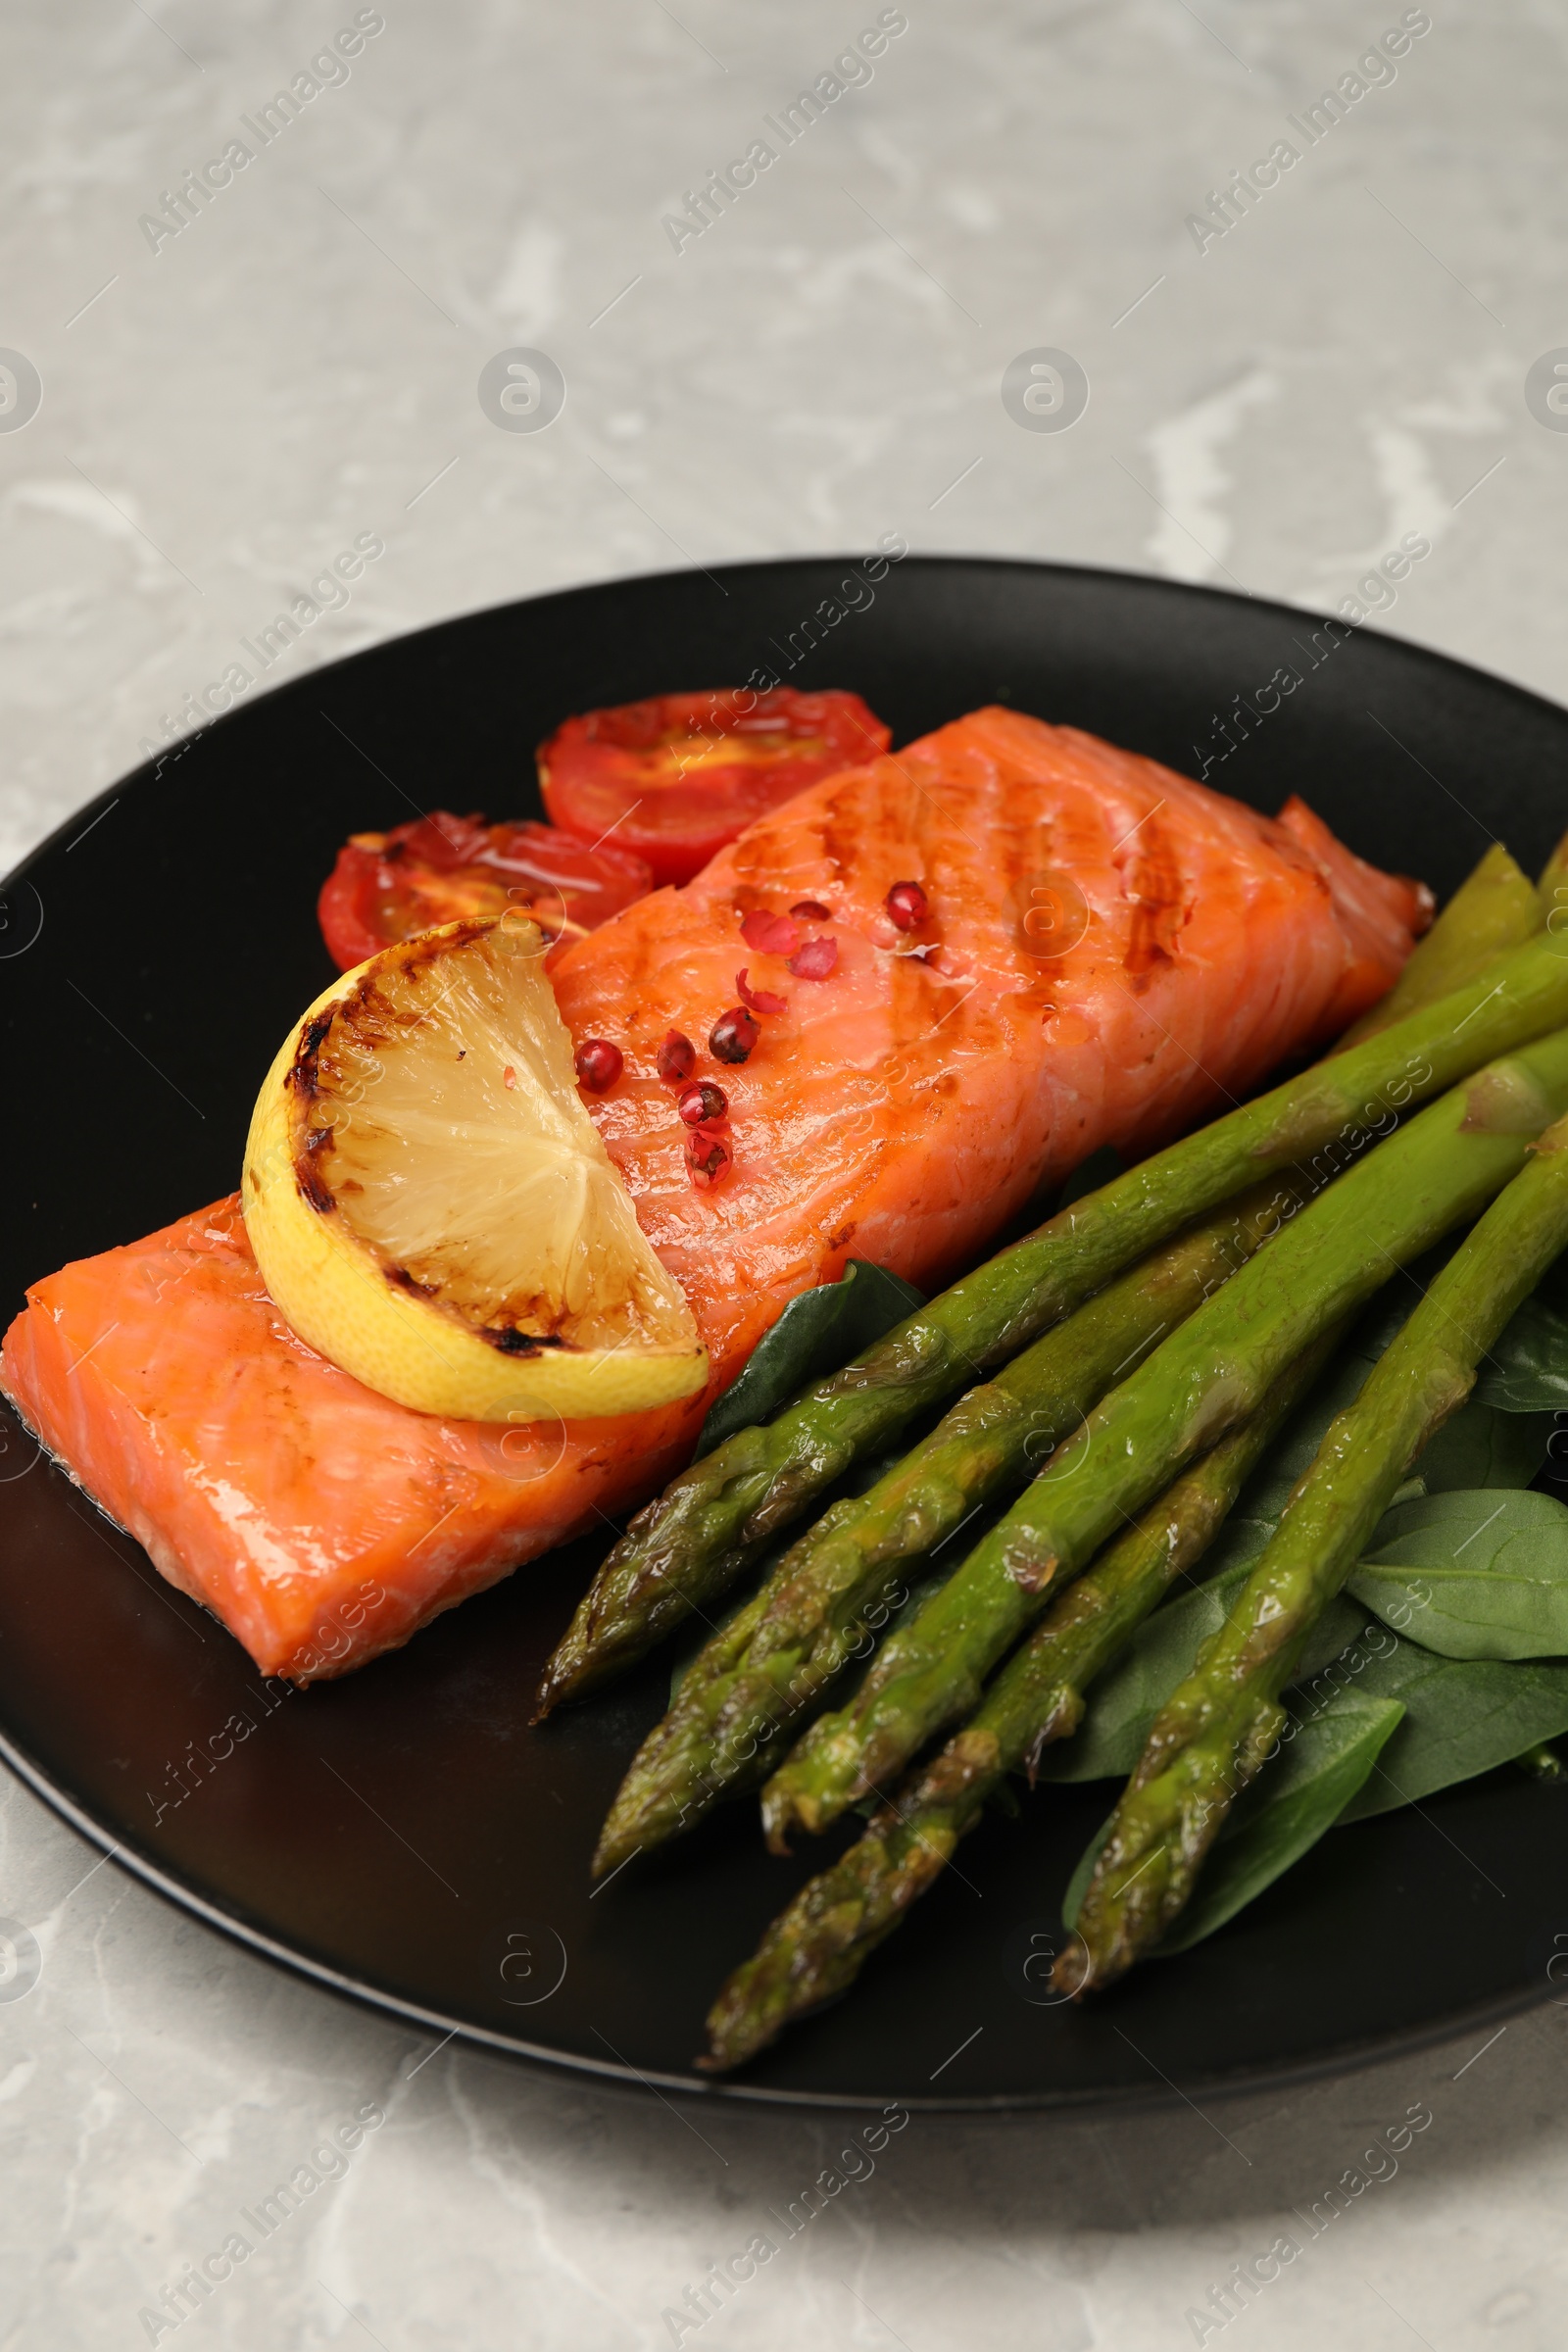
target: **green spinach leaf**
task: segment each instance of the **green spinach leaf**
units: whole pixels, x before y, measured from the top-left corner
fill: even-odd
[[[1273,1530],[1267,1523],[1231,1521],[1225,1531],[1226,1557],[1217,1573],[1167,1601],[1139,1628],[1128,1646],[1094,1687],[1082,1725],[1071,1739],[1048,1747],[1041,1756],[1037,1778],[1071,1783],[1129,1774],[1136,1764],[1155,1715],[1192,1669],[1202,1647],[1216,1632]],[[1367,1622],[1364,1609],[1341,1594],[1318,1621],[1298,1671],[1302,1680],[1314,1674],[1352,1643]]]
[[[1205,1863],[1193,1897],[1153,1956],[1168,1956],[1191,1947],[1225,1924],[1294,1863],[1331,1828],[1367,1778],[1404,1712],[1398,1702],[1345,1690],[1318,1715],[1293,1720],[1281,1750],[1234,1808]],[[1114,1816],[1108,1816],[1080,1857],[1063,1898],[1063,1921],[1072,1930]]]
[[[1545,1459],[1553,1425],[1552,1413],[1503,1409],[1476,1395],[1433,1437],[1415,1463],[1399,1496],[1464,1488],[1527,1487]],[[1350,1339],[1264,1454],[1237,1502],[1238,1514],[1274,1523],[1281,1515],[1298,1481],[1311,1464],[1334,1418],[1353,1402],[1378,1354],[1399,1325],[1384,1317]],[[1401,1293],[1401,1320],[1413,1301]]]
[[[737,1431],[764,1421],[801,1391],[851,1361],[925,1302],[923,1294],[892,1272],[868,1261],[850,1259],[839,1282],[817,1286],[792,1299],[757,1347],[740,1376],[713,1405],[705,1419],[694,1458],[701,1458]]]
[[[1048,1746],[1040,1757],[1038,1779],[1076,1782],[1128,1774],[1136,1763],[1154,1715],[1191,1669],[1200,1647],[1219,1628],[1230,1602],[1249,1573],[1249,1563],[1242,1559],[1225,1574],[1175,1595],[1144,1622],[1121,1654],[1096,1683],[1080,1727],[1070,1739]],[[1268,1531],[1259,1532],[1259,1549]]]
[[[1475,1395],[1486,1403],[1513,1413],[1568,1409],[1568,1315],[1539,1292],[1521,1305],[1492,1348],[1478,1379]]]
[[[1167,1956],[1186,1950],[1224,1925],[1304,1854],[1334,1824],[1373,1773],[1382,1750],[1396,1733],[1405,1710],[1396,1698],[1369,1696],[1363,1689],[1345,1691],[1317,1717],[1293,1718],[1282,1749],[1236,1804],[1208,1857],[1192,1898],[1155,1956]]]
[[[1364,1660],[1355,1685],[1359,1697],[1398,1699],[1406,1711],[1397,1731],[1342,1818],[1353,1822],[1412,1801],[1504,1764],[1528,1747],[1568,1731],[1568,1660],[1514,1662],[1446,1659],[1387,1632],[1388,1647]]]
[[[1453,1490],[1526,1488],[1544,1462],[1554,1423],[1553,1413],[1503,1409],[1473,1395],[1466,1404],[1435,1434],[1412,1466],[1411,1474],[1397,1499],[1403,1499],[1416,1491],[1432,1495]]]
[[[1386,1514],[1348,1588],[1380,1618],[1427,1649],[1450,1659],[1515,1660],[1568,1655],[1568,1507],[1549,1494],[1493,1490],[1436,1494],[1399,1504]]]

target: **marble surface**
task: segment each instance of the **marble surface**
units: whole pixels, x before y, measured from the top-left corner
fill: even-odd
[[[403,1],[267,144],[242,125],[357,17],[348,0],[61,0],[10,12],[0,91],[0,345],[24,361],[0,379],[0,867],[128,766],[357,532],[383,536],[387,555],[291,646],[279,677],[450,612],[585,578],[793,551],[858,549],[893,528],[921,548],[1017,552],[1154,570],[1332,609],[1406,532],[1432,543],[1376,621],[1568,699],[1568,442],[1546,396],[1564,318],[1560,172],[1568,22],[1559,0],[1434,0],[1430,27],[1313,142],[1287,125],[1406,12],[1328,0],[907,0],[907,26],[701,236],[662,225],[879,15],[852,0],[594,0],[576,9]],[[0,2345],[80,2352],[151,2340],[142,2312],[349,2117],[381,2115],[342,2167],[174,2331],[182,2344],[596,2352],[668,2344],[1147,2352],[1193,2343],[1544,2352],[1568,2328],[1568,2013],[1549,2004],[1484,2037],[1302,2089],[1099,2123],[915,2118],[861,2180],[700,2328],[663,2316],[837,2155],[833,2118],[689,2106],[444,2048],[262,1965],[145,1892],[11,1783],[0,1795],[0,1907],[37,1939],[37,1982],[0,1985]],[[1071,354],[1090,390],[1069,429],[1024,430],[998,395],[1009,362],[1043,348]],[[545,431],[503,430],[475,394],[482,368],[522,347],[561,369],[565,408]],[[1299,2217],[1412,2106],[1432,2121],[1315,2239]],[[1286,138],[1304,152],[1219,235],[1188,226],[1231,173]],[[1303,2251],[1221,2329],[1188,2314],[1285,2231]],[[141,220],[235,137],[257,151],[173,235]]]

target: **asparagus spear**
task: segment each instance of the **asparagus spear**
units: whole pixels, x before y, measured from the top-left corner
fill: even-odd
[[[1201,1864],[1235,1798],[1266,1762],[1285,1719],[1279,1698],[1313,1623],[1346,1580],[1372,1530],[1425,1441],[1467,1398],[1482,1356],[1568,1241],[1568,1118],[1559,1118],[1440,1273],[1352,1403],[1334,1423],[1219,1633],[1156,1719],[1098,1861],[1075,1924],[1084,1945],[1056,1967],[1063,1990],[1103,1984],[1120,1974],[1166,1931],[1189,1898]]]
[[[881,1808],[860,1839],[804,1888],[767,1931],[756,1955],[730,1976],[709,2015],[710,2052],[697,2063],[708,2071],[727,2071],[754,2056],[794,2020],[853,1984],[863,1962],[936,1880],[999,1785],[1027,1761],[1031,1772],[1043,1746],[1075,1731],[1084,1709],[1086,1690],[1174,1581],[1190,1572],[1212,1542],[1260,1453],[1320,1368],[1337,1335],[1330,1334],[1284,1377],[1261,1411],[1194,1465],[1110,1545],[1061,1597],[995,1681],[975,1716]]]
[[[955,1575],[882,1649],[849,1706],[820,1718],[762,1792],[769,1842],[782,1849],[791,1823],[816,1831],[870,1789],[885,1787],[927,1738],[975,1705],[984,1677],[1040,1609],[1042,1592],[1076,1575],[1124,1518],[1138,1511],[1197,1454],[1260,1405],[1287,1364],[1410,1258],[1472,1216],[1519,1171],[1531,1138],[1568,1105],[1568,1030],[1476,1074],[1420,1114],[1328,1189],[1106,1397]]]
[[[1497,956],[1521,944],[1543,927],[1544,917],[1539,892],[1501,844],[1494,844],[1442,910],[1423,939],[1416,945],[1392,990],[1340,1040],[1340,1051],[1357,1044],[1469,981]]]
[[[1043,1456],[1031,1438],[1079,1418],[1111,1386],[1108,1370],[1120,1371],[1252,1250],[1268,1226],[1274,1195],[1264,1187],[1119,1282],[1019,1357],[996,1382],[968,1393],[933,1435],[861,1499],[840,1503],[800,1540],[745,1610],[713,1636],[688,1671],[672,1711],[649,1736],[627,1776],[604,1834],[597,1867],[606,1869],[698,1819],[712,1802],[763,1777],[766,1744],[866,1642],[861,1612],[882,1602],[896,1575],[940,1548],[978,1508],[1022,1481],[1026,1440],[1037,1463]],[[1441,996],[1542,926],[1536,889],[1500,845],[1494,845],[1438,917],[1388,999],[1367,1017],[1367,1033]]]
[[[769,1768],[768,1743],[871,1639],[867,1617],[891,1613],[900,1578],[937,1551],[984,1504],[1021,1485],[1127,1368],[1240,1266],[1300,1205],[1295,1191],[1271,1180],[1122,1276],[1017,1357],[995,1381],[970,1390],[930,1436],[861,1497],[837,1502],[792,1548],[744,1610],[710,1639],[687,1672],[670,1711],[644,1740],[609,1815],[594,1862],[596,1874],[692,1825],[717,1801],[756,1784]]]
[[[1253,1181],[1335,1149],[1338,1139],[1366,1125],[1377,1131],[1397,1109],[1442,1091],[1486,1061],[1568,1020],[1568,939],[1537,937],[1450,995],[1217,1120],[1067,1208],[911,1315],[855,1363],[808,1390],[766,1426],[740,1431],[682,1474],[636,1517],[609,1555],[545,1673],[538,1715],[634,1661],[694,1608],[706,1608],[860,1457],[889,1449],[917,1415],[950,1399],[979,1371],[1004,1362],[1125,1267]]]

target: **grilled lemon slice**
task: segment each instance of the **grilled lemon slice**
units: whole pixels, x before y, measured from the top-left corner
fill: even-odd
[[[629,1197],[577,1094],[570,1039],[543,969],[548,941],[530,918],[516,912],[454,922],[393,947],[344,976],[313,1004],[284,1042],[257,1101],[247,1146],[241,1201],[254,1252],[275,1306],[306,1343],[372,1389],[419,1411],[480,1421],[612,1415],[667,1403],[704,1387],[709,1366],[688,1302],[640,1231]]]

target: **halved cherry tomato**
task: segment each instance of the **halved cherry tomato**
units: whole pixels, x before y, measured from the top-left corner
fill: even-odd
[[[607,843],[595,849],[573,835],[534,821],[487,824],[477,815],[463,817],[438,811],[389,832],[357,834],[344,846],[318,899],[318,917],[328,951],[343,971],[420,930],[468,915],[504,913],[511,906],[528,909],[553,942],[580,936],[653,889],[648,863],[631,851]]]
[[[667,695],[571,717],[539,749],[537,767],[551,819],[593,842],[609,835],[649,861],[657,884],[685,882],[759,816],[821,778],[886,752],[892,735],[858,695],[837,689],[808,695],[783,686],[760,693],[742,689]]]

